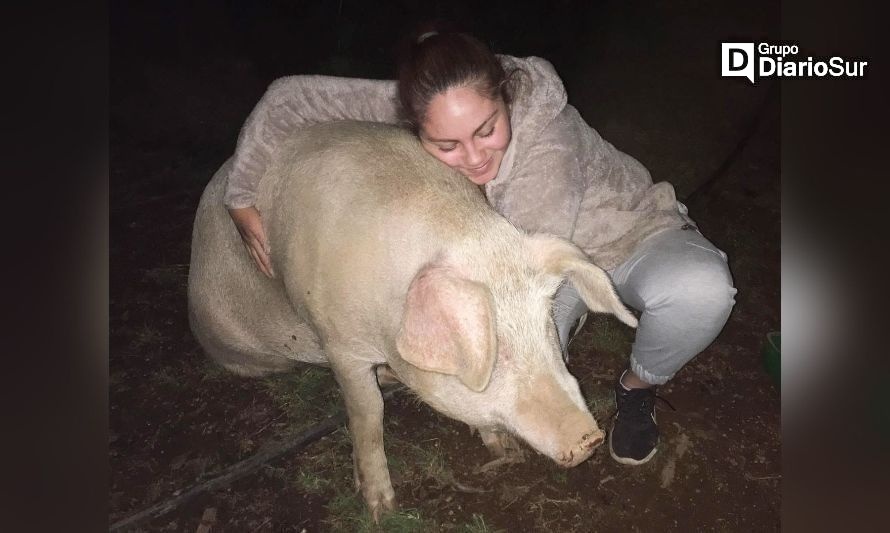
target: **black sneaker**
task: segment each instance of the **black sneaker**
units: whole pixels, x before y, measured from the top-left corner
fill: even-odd
[[[626,389],[622,386],[620,377],[615,386],[615,396],[617,409],[612,430],[609,435],[609,447],[610,455],[619,463],[631,465],[640,465],[650,460],[656,454],[659,435],[654,413],[654,406],[656,398],[656,387],[644,389]]]

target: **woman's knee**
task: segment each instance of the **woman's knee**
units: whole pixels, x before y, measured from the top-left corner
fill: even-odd
[[[654,364],[652,358],[664,358],[660,367],[656,366],[650,369],[655,374],[662,376],[670,375],[713,342],[724,328],[735,302],[736,290],[724,262],[723,268],[718,265],[675,272],[661,279],[658,297],[647,306],[640,321],[634,352],[640,363]]]
[[[688,262],[683,268],[674,268],[661,281],[659,290],[660,296],[657,300],[657,305],[663,308],[670,307],[676,312],[703,319],[712,318],[721,322],[721,327],[735,303],[736,290],[727,264],[720,256],[713,259],[701,260]]]

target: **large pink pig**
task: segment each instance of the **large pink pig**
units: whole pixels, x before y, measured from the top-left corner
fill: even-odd
[[[424,152],[415,137],[406,131],[379,124],[340,122],[304,128],[279,150],[262,182],[257,205],[265,220],[276,278],[268,279],[252,264],[223,205],[222,196],[230,163],[223,165],[205,190],[195,219],[189,287],[190,318],[193,331],[207,352],[225,367],[242,375],[258,375],[290,368],[298,361],[331,366],[343,393],[353,441],[356,481],[375,519],[395,504],[383,443],[383,402],[375,375],[380,366],[436,410],[479,429],[485,443],[494,451],[503,452],[503,434],[513,434],[566,468],[587,459],[604,438],[562,359],[550,312],[552,295],[563,279],[574,283],[590,310],[611,313],[630,326],[638,321],[619,301],[607,275],[570,242],[550,236],[525,234],[491,209],[477,187]]]

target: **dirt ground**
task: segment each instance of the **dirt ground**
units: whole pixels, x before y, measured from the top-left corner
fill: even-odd
[[[705,235],[727,252],[738,293],[733,314],[719,338],[658,391],[676,410],[657,404],[661,443],[654,459],[640,468],[618,465],[601,446],[590,460],[569,471],[530,451],[525,462],[482,473],[475,470],[489,459],[480,441],[466,426],[439,415],[400,392],[386,402],[386,448],[400,510],[382,524],[386,531],[762,531],[779,529],[781,475],[780,392],[762,367],[761,352],[767,332],[780,330],[779,91],[761,88],[742,94],[735,84],[719,99],[716,66],[665,96],[660,86],[635,83],[638,69],[626,67],[636,52],[623,48],[623,59],[596,51],[623,43],[636,5],[599,4],[609,16],[594,20],[595,8],[558,2],[553,19],[579,8],[600,33],[586,38],[580,21],[551,40],[530,31],[497,33],[493,40],[506,52],[547,56],[564,73],[571,100],[603,136],[646,163],[657,180],[677,176],[677,190]],[[270,80],[282,74],[304,72],[385,77],[386,48],[370,29],[376,22],[346,2],[315,2],[288,9],[296,31],[311,32],[296,44],[312,41],[318,46],[284,59],[256,54],[261,45],[281,44],[282,17],[270,19],[268,11],[231,14],[234,8],[173,8],[144,12],[117,5],[112,10],[110,355],[109,376],[111,491],[109,525],[175,496],[278,441],[294,436],[338,412],[342,405],[330,371],[309,367],[266,379],[241,378],[223,371],[206,357],[188,329],[186,293],[192,220],[203,186],[232,151],[238,129]],[[353,490],[349,437],[344,427],[300,450],[289,453],[222,489],[204,493],[161,516],[127,529],[139,531],[196,531],[207,509],[214,509],[213,531],[356,531],[373,529],[359,497]],[[569,369],[578,379],[595,418],[606,428],[614,407],[610,390],[628,355],[634,332],[612,319],[597,316],[571,345]],[[648,23],[632,27],[664,54],[677,40],[673,34],[657,34]],[[590,57],[609,58],[592,66],[566,50],[573,38]],[[685,21],[684,32],[696,18],[680,8],[659,15]],[[608,88],[610,105],[599,104],[595,94]],[[325,27],[317,22],[329,20],[335,33],[324,41]],[[221,28],[230,28],[220,43],[211,38]],[[550,18],[538,19],[546,35]]]

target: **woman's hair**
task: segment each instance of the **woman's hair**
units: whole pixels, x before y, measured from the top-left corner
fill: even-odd
[[[507,74],[498,59],[486,45],[476,38],[468,34],[444,29],[440,23],[438,27],[426,25],[411,33],[403,45],[398,64],[398,92],[404,118],[415,131],[425,119],[429,104],[435,96],[455,87],[467,87],[492,100],[501,98],[506,104],[510,103],[512,92],[509,81],[513,73]]]

